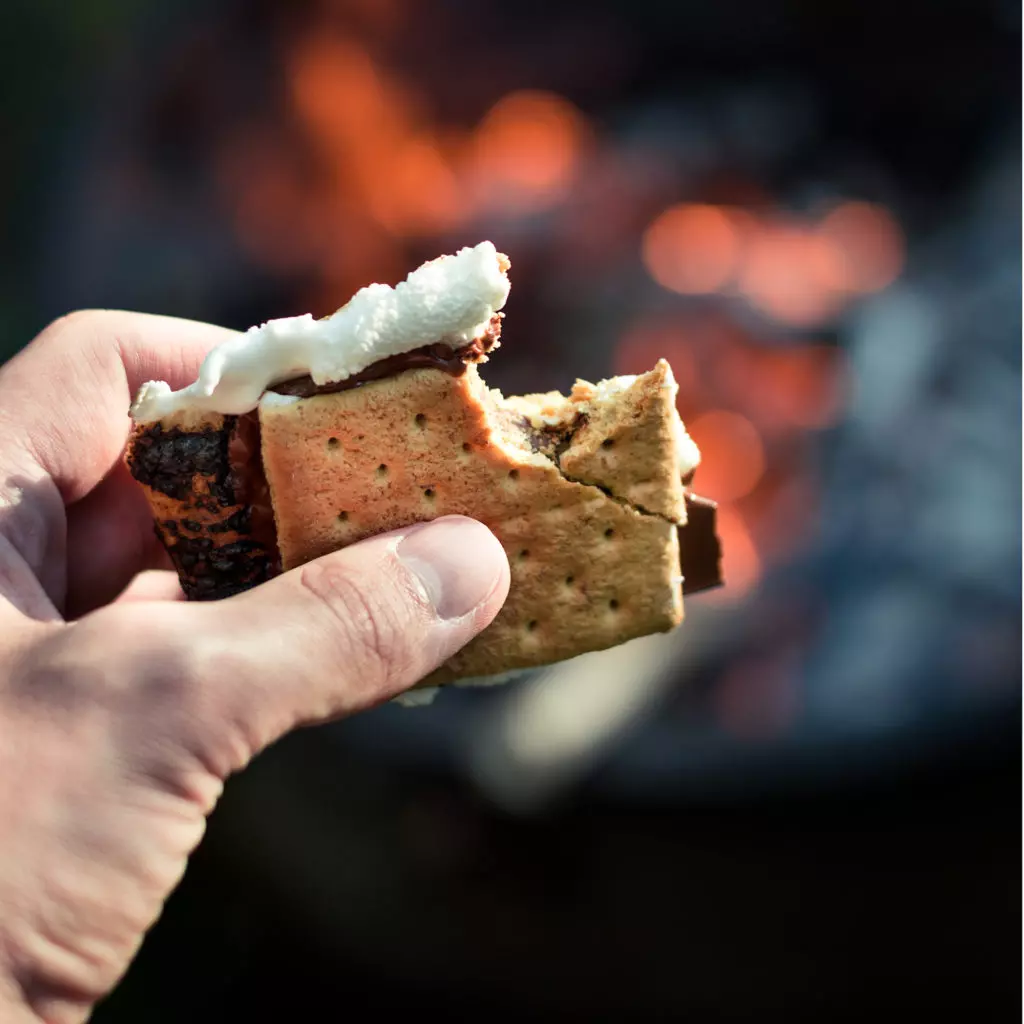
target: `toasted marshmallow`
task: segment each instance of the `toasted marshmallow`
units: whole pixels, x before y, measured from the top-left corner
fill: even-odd
[[[495,313],[504,306],[510,290],[506,264],[489,240],[474,247],[425,263],[395,287],[376,283],[359,290],[348,303],[327,319],[315,320],[311,314],[269,321],[221,344],[207,356],[194,383],[176,392],[164,381],[149,381],[141,387],[129,413],[137,423],[150,423],[183,410],[241,415],[254,409],[269,386],[307,374],[319,385],[343,381],[382,359],[442,341],[458,348],[483,335]]]

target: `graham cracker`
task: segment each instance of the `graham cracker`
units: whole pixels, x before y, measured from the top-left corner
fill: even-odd
[[[503,403],[523,414],[535,426],[572,422],[577,416],[581,419],[567,447],[558,454],[558,465],[567,478],[600,487],[640,509],[684,525],[686,521],[684,489],[679,482],[678,434],[675,421],[678,386],[667,361],[661,358],[650,372],[634,377],[620,377],[594,384],[578,379],[567,397],[558,392],[509,397]]]
[[[434,369],[415,369],[347,391],[288,401],[265,401],[260,408],[263,461],[272,496],[282,565],[285,570],[374,534],[450,514],[469,515],[490,527],[510,558],[512,581],[508,599],[493,624],[420,685],[434,685],[554,662],[677,626],[683,617],[677,524],[686,520],[674,441],[674,383],[666,363],[618,389],[578,383],[569,399],[555,394],[506,400],[485,386],[473,364],[459,377]],[[523,410],[544,400],[563,411],[538,427]]]

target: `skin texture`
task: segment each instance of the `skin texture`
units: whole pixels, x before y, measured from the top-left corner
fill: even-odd
[[[86,311],[58,320],[0,371],[0,995],[0,1021],[77,1023],[119,979],[179,878],[228,776],[288,730],[368,709],[406,689],[448,658],[492,620],[506,597],[510,573],[503,550],[488,530],[469,519],[451,517],[383,535],[317,560],[238,597],[203,605],[187,604],[154,536],[148,504],[121,464],[131,396],[146,379],[167,379],[175,389],[192,381],[206,352],[230,333],[204,324],[116,311]]]

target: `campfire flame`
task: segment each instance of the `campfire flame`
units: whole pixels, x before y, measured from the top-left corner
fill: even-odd
[[[422,89],[379,55],[378,45],[402,29],[403,4],[368,2],[344,7],[357,23],[331,17],[288,43],[282,57],[286,116],[240,127],[225,135],[215,168],[221,194],[230,209],[239,241],[253,260],[274,275],[293,275],[311,282],[306,309],[329,313],[370,280],[395,281],[417,260],[476,240],[482,225],[494,233],[546,215],[548,247],[566,276],[604,274],[612,289],[643,267],[653,284],[650,296],[683,296],[682,308],[643,314],[622,329],[608,372],[642,373],[664,355],[680,384],[679,410],[704,454],[697,489],[719,501],[727,587],[719,599],[736,599],[756,584],[766,561],[785,556],[801,538],[785,527],[793,495],[814,506],[813,482],[803,468],[811,434],[838,422],[849,383],[849,370],[839,350],[806,336],[826,327],[856,300],[887,287],[901,275],[906,243],[893,213],[879,205],[843,198],[816,214],[780,210],[754,181],[733,192],[733,201],[666,202],[674,179],[656,155],[612,143],[570,99],[551,91],[522,87],[502,94],[470,124],[439,118]],[[798,344],[780,344],[778,332],[800,331]]]

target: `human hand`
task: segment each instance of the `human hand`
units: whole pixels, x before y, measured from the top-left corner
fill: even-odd
[[[93,1004],[115,985],[181,874],[228,776],[288,730],[372,707],[409,687],[446,659],[491,621],[508,593],[509,571],[503,550],[485,526],[455,516],[374,538],[317,560],[224,602],[186,603],[153,530],[148,503],[120,461],[129,430],[128,405],[139,383],[155,377],[179,387],[193,379],[206,352],[230,333],[205,324],[122,312],[75,313],[53,324],[0,371],[0,1021],[61,1023],[85,1020]]]

